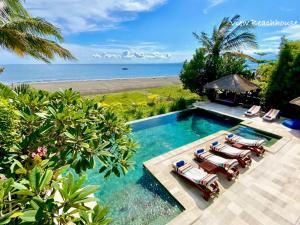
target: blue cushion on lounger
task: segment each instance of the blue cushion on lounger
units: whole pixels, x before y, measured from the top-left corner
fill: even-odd
[[[212,146],[216,146],[220,144],[218,143],[220,142],[216,141],[212,143]]]
[[[292,129],[300,129],[300,119],[286,119],[283,123],[283,125]]]
[[[182,159],[180,162],[179,160],[176,164],[177,167],[180,167],[184,165],[185,163]]]
[[[200,149],[196,151],[198,153],[196,154],[201,154],[205,152],[205,150],[204,149]]]
[[[230,134],[226,137],[230,138],[234,137],[234,134]]]

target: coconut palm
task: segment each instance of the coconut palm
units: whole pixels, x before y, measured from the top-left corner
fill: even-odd
[[[256,37],[250,30],[254,28],[253,24],[249,21],[244,22],[237,24],[241,16],[237,15],[231,18],[227,17],[224,17],[219,26],[214,28],[211,38],[207,33],[203,32],[199,34],[193,33],[196,39],[201,43],[206,54],[208,58],[208,63],[212,73],[216,76],[216,70],[218,62],[221,56],[225,55],[229,55],[233,56],[246,58],[256,62],[254,58],[241,52],[242,48],[247,47],[257,47]]]
[[[19,0],[0,0],[0,44],[2,48],[14,52],[20,56],[24,56],[28,55],[48,63],[56,56],[70,60],[74,58],[70,52],[55,42],[54,40],[62,42],[63,38],[59,29],[41,18],[34,18],[30,16],[22,5]]]

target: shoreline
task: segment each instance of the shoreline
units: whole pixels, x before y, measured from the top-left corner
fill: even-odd
[[[171,75],[165,74],[167,75],[149,76],[143,76],[129,77],[123,78],[125,77],[110,78],[106,78],[100,79],[102,78],[90,79],[81,79],[75,80],[77,79],[57,80],[50,80],[32,81],[24,81],[8,82],[0,81],[2,83],[9,86],[13,85],[28,84],[30,85],[35,84],[55,83],[59,83],[76,82],[95,81],[102,81],[121,80],[126,80],[139,79],[150,78],[148,79],[159,78],[164,78],[175,77],[179,77],[179,75]]]
[[[118,92],[135,90],[151,88],[177,84],[180,84],[179,76],[159,76],[157,77],[119,78],[117,79],[94,80],[66,81],[37,82],[33,83],[27,83],[31,86],[36,89],[40,89],[52,92],[71,88],[75,91],[79,91],[83,95],[87,96],[88,95],[93,95],[109,93],[114,93]],[[18,84],[15,83],[17,87]]]

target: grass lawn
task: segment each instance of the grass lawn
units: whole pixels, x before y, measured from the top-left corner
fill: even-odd
[[[156,88],[147,89],[108,94],[93,96],[95,98],[104,106],[112,107],[113,110],[118,113],[121,117],[127,121],[144,118],[173,111],[179,110],[183,109],[187,107],[197,100],[205,100],[196,94],[192,93],[188,90],[184,90],[181,85],[170,85],[172,86],[167,86]]]

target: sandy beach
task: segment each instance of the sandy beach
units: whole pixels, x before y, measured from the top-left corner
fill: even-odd
[[[179,77],[167,77],[145,78],[124,79],[106,80],[100,80],[78,81],[58,82],[38,83],[34,83],[30,84],[32,87],[53,92],[54,91],[63,90],[71,88],[76,91],[78,91],[83,95],[94,95],[98,94],[119,92],[133,90],[158,87],[175,84],[179,84],[180,82]]]

